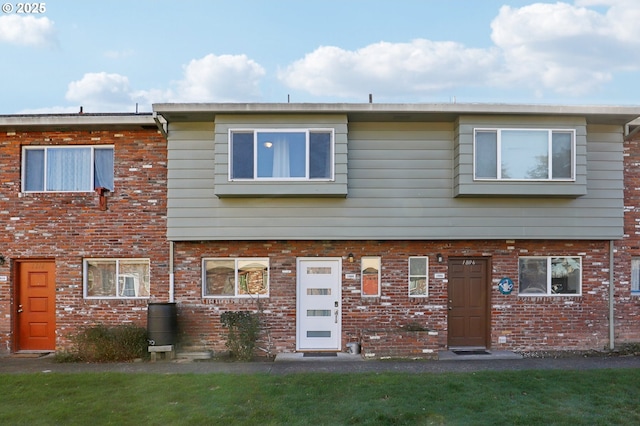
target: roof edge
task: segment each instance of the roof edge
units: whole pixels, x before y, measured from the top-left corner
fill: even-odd
[[[188,121],[190,117],[212,117],[218,114],[277,114],[281,113],[294,114],[345,114],[362,118],[370,114],[411,114],[415,116],[446,115],[450,117],[464,115],[546,115],[585,116],[591,122],[625,124],[640,117],[640,106],[590,105],[513,104],[465,103],[406,103],[402,104],[382,103],[159,103],[152,106],[155,113],[162,115],[170,121]]]
[[[103,114],[44,114],[4,115],[0,115],[0,128],[11,128],[15,129],[28,128],[47,128],[70,127],[107,127],[120,126],[124,127],[133,126],[156,126],[152,113],[105,113]]]

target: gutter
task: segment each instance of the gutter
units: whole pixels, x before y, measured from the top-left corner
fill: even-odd
[[[163,116],[161,121],[160,117],[162,116],[159,116],[157,112],[154,111],[152,114],[153,120],[155,121],[156,125],[161,133],[165,139],[168,138],[168,122],[164,118]]]

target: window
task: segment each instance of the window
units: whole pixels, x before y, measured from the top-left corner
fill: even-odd
[[[231,130],[230,135],[230,180],[246,179],[261,180],[333,180],[333,130]]]
[[[34,147],[24,147],[23,154],[23,192],[71,192],[92,191],[100,186],[113,191],[114,183],[114,151],[112,146],[96,146]]]
[[[575,176],[575,130],[541,130],[519,129],[476,129],[474,140],[474,179],[482,180],[573,180]]]
[[[544,295],[577,295],[581,294],[581,257],[521,257],[519,260],[519,294],[535,296]]]
[[[378,257],[362,257],[361,262],[361,294],[365,297],[375,297],[380,296],[380,271],[381,259]]]
[[[409,257],[409,297],[424,297],[428,296],[428,257]]]
[[[150,263],[148,259],[84,259],[84,292],[85,298],[148,298],[150,294]]]
[[[203,297],[235,297],[268,296],[269,292],[269,259],[247,258],[234,259],[226,258],[224,259],[203,259]]]
[[[632,258],[631,265],[631,289],[632,293],[636,293],[640,294],[640,258]]]

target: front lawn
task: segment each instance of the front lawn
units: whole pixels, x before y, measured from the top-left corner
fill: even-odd
[[[0,424],[13,425],[129,425],[311,425],[545,425],[558,424],[585,425],[640,424],[640,369],[619,370],[486,372],[433,374],[381,373],[336,374],[316,373],[281,375],[184,374],[66,373],[0,374]]]

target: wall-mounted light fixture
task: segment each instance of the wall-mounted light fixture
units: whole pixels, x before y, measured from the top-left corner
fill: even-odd
[[[6,257],[4,255],[0,255],[0,266],[4,265],[6,262]]]
[[[347,258],[349,263],[353,263],[354,261],[354,257],[353,253],[349,253]]]
[[[444,259],[443,255],[440,253],[439,252],[436,256],[437,263],[443,263]]]

